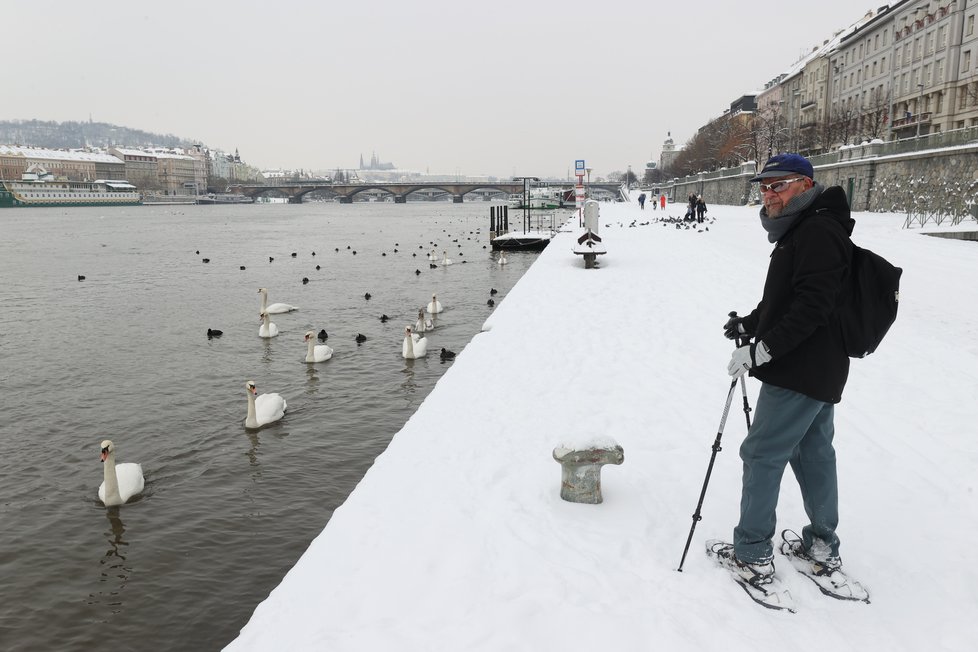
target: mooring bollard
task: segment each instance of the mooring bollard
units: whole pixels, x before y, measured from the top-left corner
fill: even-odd
[[[562,465],[561,498],[569,502],[597,504],[602,502],[600,471],[602,466],[606,464],[622,465],[624,456],[622,447],[608,436],[600,441],[594,441],[581,444],[562,443],[553,450],[553,458]]]

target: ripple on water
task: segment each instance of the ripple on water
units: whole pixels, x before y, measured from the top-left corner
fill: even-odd
[[[460,352],[485,321],[489,287],[497,288],[499,303],[536,256],[513,254],[504,270],[494,263],[484,235],[466,241],[470,231],[488,228],[488,205],[423,203],[330,205],[140,207],[113,209],[37,209],[5,211],[0,266],[6,295],[14,298],[0,314],[5,455],[0,456],[0,577],[5,578],[0,614],[5,650],[88,650],[105,647],[163,650],[217,650],[230,641],[304,550],[447,368],[436,357],[406,362],[400,354],[403,329],[436,292],[446,307],[428,345]],[[120,462],[142,462],[147,486],[138,502],[108,510],[96,499],[102,473],[97,444],[107,437],[116,443]],[[287,398],[290,410],[282,421],[254,432],[244,430],[246,379]],[[273,316],[282,334],[269,342],[258,338],[258,287],[269,287],[269,301],[299,304],[299,312]],[[304,331],[327,329],[334,359],[315,365],[304,364]],[[422,255],[457,238],[467,263],[431,270]],[[207,327],[224,330],[222,338],[207,340]],[[369,338],[358,347],[357,332]]]

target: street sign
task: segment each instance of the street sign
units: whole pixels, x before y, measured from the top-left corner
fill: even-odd
[[[576,175],[581,175],[585,174],[585,160],[575,160],[575,167]]]

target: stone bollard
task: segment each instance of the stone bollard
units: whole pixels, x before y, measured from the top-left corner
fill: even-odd
[[[609,437],[599,442],[591,442],[581,445],[562,443],[553,450],[553,458],[562,465],[561,491],[561,499],[571,502],[591,504],[602,503],[600,472],[604,464],[622,464],[624,456],[622,447]]]

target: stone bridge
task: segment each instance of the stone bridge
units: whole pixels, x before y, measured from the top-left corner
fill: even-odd
[[[372,182],[354,183],[313,183],[291,182],[293,183],[232,185],[227,188],[229,193],[240,193],[253,198],[272,192],[287,196],[290,203],[301,203],[302,197],[311,192],[325,191],[339,198],[340,203],[352,203],[356,195],[366,191],[383,191],[393,195],[395,203],[405,203],[408,195],[421,191],[439,191],[451,194],[454,203],[462,203],[465,194],[479,190],[494,191],[507,194],[522,193],[524,184],[514,182],[472,183],[435,182],[429,183],[376,183]]]
[[[325,191],[337,197],[340,203],[352,203],[357,194],[367,191],[382,191],[393,195],[395,203],[406,203],[408,195],[417,192],[441,191],[452,195],[453,203],[462,203],[464,195],[477,191],[494,191],[507,194],[518,194],[523,192],[523,182],[490,182],[481,183],[441,182],[383,183],[368,182],[356,183],[319,183],[286,182],[275,184],[235,184],[228,187],[228,193],[239,193],[254,199],[270,192],[286,196],[290,203],[300,203],[306,194],[318,191]],[[616,192],[618,188],[618,184],[592,183],[590,188]],[[573,188],[572,181],[565,184],[553,183],[552,187]]]

